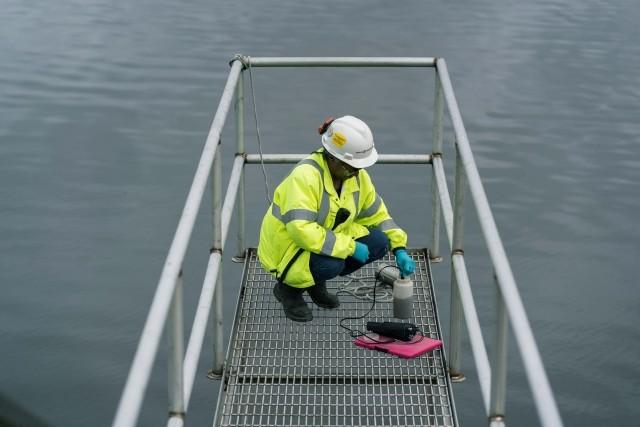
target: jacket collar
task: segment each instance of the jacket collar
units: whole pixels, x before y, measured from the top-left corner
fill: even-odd
[[[333,185],[333,182],[329,167],[323,154],[324,152],[324,147],[312,154],[312,159],[318,163],[324,171],[323,176],[325,191],[338,197],[339,197]],[[345,192],[350,193],[358,192],[359,190],[358,180],[355,176],[349,178],[342,183],[341,195],[345,194]]]

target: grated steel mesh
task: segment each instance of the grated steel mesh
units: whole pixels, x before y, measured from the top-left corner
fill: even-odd
[[[314,321],[303,323],[292,322],[284,316],[280,304],[272,294],[273,277],[262,269],[254,249],[249,249],[245,268],[245,274],[223,378],[216,419],[217,425],[226,426],[457,426],[443,352],[439,349],[414,359],[401,359],[391,355],[356,347],[348,333],[338,325],[341,317],[363,315],[371,306],[371,301],[340,294],[340,307],[334,311],[316,307],[305,293],[305,298],[313,309]],[[410,254],[416,263],[414,282],[414,317],[409,320],[419,326],[427,337],[441,339],[433,294],[429,258],[426,250],[410,250]],[[367,320],[392,320],[392,303],[377,301],[374,310],[364,319],[347,321],[350,328],[364,330]],[[388,254],[384,259],[366,266],[350,276],[372,284],[376,269],[382,264],[396,264]],[[350,278],[339,277],[326,283],[329,289],[334,292]]]

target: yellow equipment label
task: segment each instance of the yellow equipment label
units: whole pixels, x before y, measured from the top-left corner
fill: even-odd
[[[335,132],[333,133],[332,142],[333,144],[339,147],[342,147],[347,141],[346,137],[340,132]]]

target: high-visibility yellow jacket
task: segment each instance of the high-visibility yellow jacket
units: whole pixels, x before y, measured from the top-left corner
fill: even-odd
[[[297,164],[292,171],[275,190],[273,202],[264,216],[261,228],[258,250],[258,256],[264,268],[272,273],[276,278],[280,278],[286,266],[300,248],[305,249],[292,265],[283,281],[292,286],[301,288],[308,287],[314,284],[309,267],[310,252],[344,259],[353,254],[355,249],[355,240],[369,234],[367,227],[379,227],[389,238],[391,249],[406,246],[407,234],[397,226],[390,216],[382,199],[376,192],[369,174],[364,170],[343,182],[340,195],[335,190],[329,169],[321,149]],[[341,208],[346,208],[350,213],[349,217],[332,231],[337,212]]]

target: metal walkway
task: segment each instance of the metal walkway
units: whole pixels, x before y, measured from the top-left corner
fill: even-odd
[[[438,349],[414,359],[401,359],[394,356],[356,347],[347,331],[339,327],[339,318],[365,314],[372,305],[371,299],[360,299],[348,294],[340,293],[341,306],[336,310],[320,309],[312,303],[314,319],[307,323],[296,323],[285,318],[281,306],[272,294],[273,279],[260,265],[254,249],[250,249],[245,265],[245,270],[220,392],[215,426],[457,426],[444,352]],[[414,281],[414,317],[411,321],[420,327],[427,337],[442,339],[436,307],[429,258],[426,250],[413,250],[409,253],[416,262]],[[335,291],[353,277],[371,285],[379,263],[396,265],[388,254],[384,259],[366,266],[350,276],[328,281],[329,290]],[[392,303],[377,301],[375,308],[365,319],[348,321],[347,326],[363,330],[367,320],[388,320],[392,318]]]

